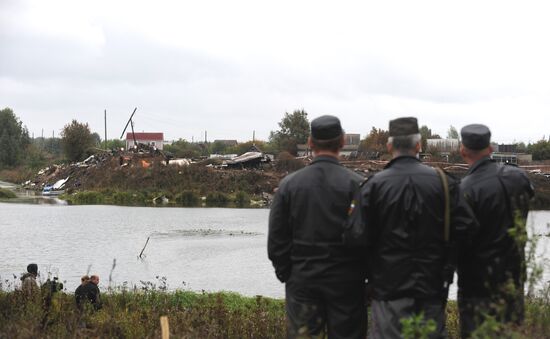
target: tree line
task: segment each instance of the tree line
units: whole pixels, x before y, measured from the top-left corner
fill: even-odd
[[[125,141],[119,139],[101,140],[99,134],[91,131],[88,124],[73,120],[63,127],[60,138],[30,138],[27,129],[17,115],[9,108],[5,108],[0,111],[0,168],[13,168],[19,166],[26,166],[32,168],[38,168],[51,163],[66,161],[71,162],[80,161],[102,149],[119,149],[125,146]],[[229,145],[220,141],[205,143],[190,142],[182,138],[169,145],[165,145],[165,151],[172,153],[175,157],[192,158],[197,158],[213,154],[243,154],[254,146],[264,152],[278,155],[284,153],[296,156],[298,151],[298,145],[306,143],[310,133],[308,114],[304,109],[298,109],[291,113],[285,112],[281,120],[278,124],[278,129],[271,132],[267,141],[259,140],[251,140],[233,145]],[[386,145],[389,135],[388,130],[372,127],[365,137],[359,144],[359,152],[367,156],[382,158],[387,155]],[[517,143],[516,148],[518,152],[528,153],[532,154],[534,160],[545,160],[550,159],[550,139],[543,138],[533,144]],[[422,137],[422,149],[428,150],[427,139],[442,138],[425,125],[420,127],[420,133]],[[459,139],[459,133],[455,127],[451,126],[447,132],[447,138]]]

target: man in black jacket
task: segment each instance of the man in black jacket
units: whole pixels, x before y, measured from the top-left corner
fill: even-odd
[[[466,239],[477,227],[477,223],[469,207],[460,194],[459,183],[447,175],[421,163],[417,158],[421,147],[421,139],[416,118],[408,117],[390,121],[387,147],[393,158],[382,171],[371,177],[362,188],[353,215],[359,215],[366,232],[369,289],[372,293],[372,310],[373,322],[370,334],[375,338],[397,338],[401,336],[401,320],[422,313],[426,320],[431,319],[436,322],[436,330],[431,337],[446,337],[445,320],[445,309],[448,290],[454,271],[453,259],[454,255],[453,244],[460,239]],[[445,221],[446,201],[448,201],[449,223],[448,236],[446,240]],[[448,187],[447,195],[444,187]]]
[[[308,142],[315,155],[313,162],[308,166],[287,176],[281,181],[272,203],[269,220],[268,255],[274,266],[277,278],[286,284],[287,335],[291,338],[302,336],[323,336],[327,333],[329,338],[364,338],[366,334],[367,317],[364,296],[365,266],[360,252],[343,246],[342,237],[343,227],[351,200],[363,177],[339,165],[338,154],[344,143],[344,134],[339,119],[333,116],[322,116],[311,121],[311,135]]]
[[[462,141],[461,154],[470,167],[468,174],[462,181],[461,187],[480,224],[480,228],[470,245],[463,248],[458,267],[458,297],[462,337],[468,337],[483,320],[484,315],[495,316],[499,321],[520,323],[524,318],[523,285],[525,279],[524,244],[526,239],[525,222],[527,217],[529,200],[534,194],[533,188],[526,174],[516,166],[498,164],[489,158],[492,152],[490,144],[490,131],[486,126],[475,124],[466,126],[461,131]]]

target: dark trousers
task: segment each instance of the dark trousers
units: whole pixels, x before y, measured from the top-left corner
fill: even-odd
[[[287,338],[303,337],[330,338],[365,338],[367,326],[367,311],[365,302],[363,281],[353,282],[324,283],[308,282],[295,282],[291,280],[286,283]]]
[[[474,331],[481,325],[487,316],[492,316],[498,321],[504,323],[512,322],[518,324],[522,324],[524,317],[524,297],[521,289],[521,294],[511,295],[496,295],[492,298],[486,297],[464,297],[459,290],[458,297],[458,303],[460,322],[461,338],[469,338]]]
[[[402,337],[402,329],[401,320],[422,313],[425,320],[434,320],[436,324],[436,331],[430,335],[429,338],[447,338],[446,326],[446,301],[441,298],[426,299],[402,298],[388,301],[378,300],[373,300],[371,305],[372,309],[372,325],[368,336],[376,339],[383,338],[391,339]]]

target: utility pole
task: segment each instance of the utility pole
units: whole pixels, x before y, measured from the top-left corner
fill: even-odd
[[[253,130],[253,139],[252,140],[254,145],[255,143],[255,130]]]
[[[207,142],[207,132],[205,129],[205,145]]]
[[[105,134],[104,143],[104,148],[107,149],[107,127],[106,112],[106,108],[104,111],[104,124],[105,128],[104,130]]]

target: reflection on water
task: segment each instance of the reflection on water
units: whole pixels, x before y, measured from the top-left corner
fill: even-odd
[[[12,275],[22,273],[29,262],[37,262],[44,281],[48,271],[59,276],[70,292],[79,284],[80,276],[89,273],[98,273],[101,278],[100,287],[106,288],[111,272],[114,285],[126,282],[140,286],[140,281],[156,282],[164,276],[167,280],[169,289],[184,288],[213,291],[222,290],[234,291],[247,295],[284,296],[284,286],[278,282],[268,259],[266,246],[268,209],[126,207],[114,206],[70,206],[42,204],[12,204],[0,203],[0,276],[2,280],[13,280]],[[550,211],[531,213],[528,223],[535,225],[535,233],[541,235],[537,252],[539,260],[550,255],[544,251],[550,244],[547,225],[550,221]],[[150,241],[145,248],[143,260],[138,257],[148,237]],[[546,269],[544,281],[550,280],[550,269]],[[450,296],[456,295],[456,288],[454,284]],[[116,259],[116,267],[112,271],[113,259]],[[49,198],[42,201],[54,200]]]
[[[43,196],[39,193],[31,190],[21,189],[17,189],[16,185],[9,183],[0,181],[0,188],[4,188],[9,189],[14,191],[18,198],[10,199],[4,199],[0,201],[3,202],[10,203],[35,204],[63,205],[67,205],[67,202],[56,197]]]

